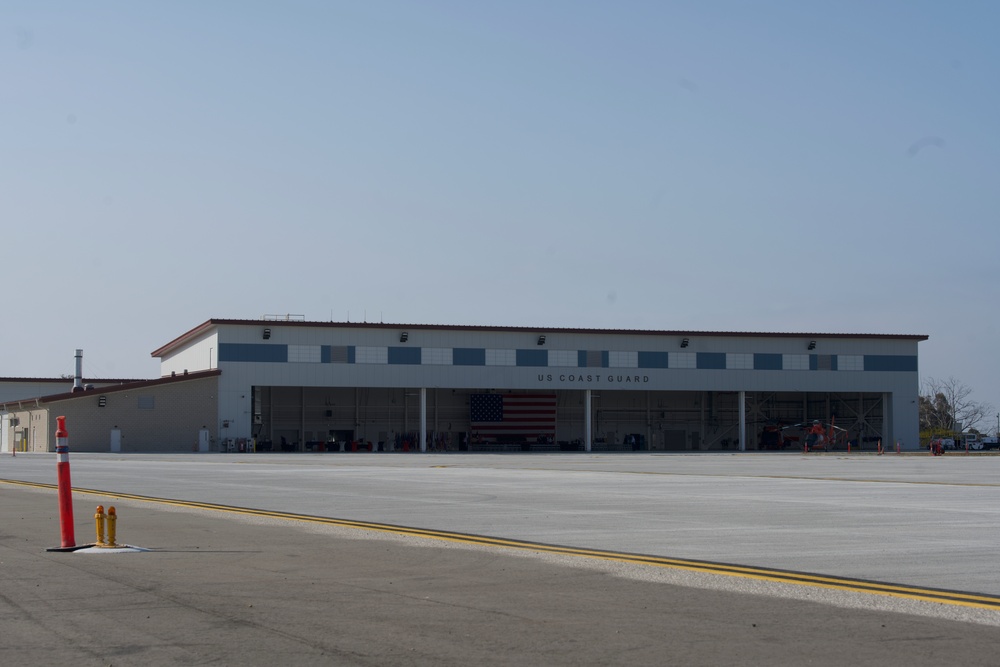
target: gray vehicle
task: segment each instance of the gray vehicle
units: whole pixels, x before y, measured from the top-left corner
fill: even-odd
[[[983,450],[1000,450],[1000,438],[995,436],[993,437],[985,437],[981,439],[980,443]]]

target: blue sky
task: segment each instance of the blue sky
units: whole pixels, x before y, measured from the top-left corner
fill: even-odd
[[[928,334],[920,347],[922,376],[960,379],[979,399],[1000,408],[999,304],[1000,298],[1000,46],[995,36],[1000,6],[992,2],[588,2],[584,1],[132,2],[14,2],[0,7],[0,195],[7,291],[1,376],[49,376],[72,372],[74,349],[84,348],[85,374],[120,377],[158,376],[151,351],[204,320],[294,313],[315,320],[613,328]]]

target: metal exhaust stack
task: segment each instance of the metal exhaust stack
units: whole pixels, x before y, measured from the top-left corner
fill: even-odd
[[[72,392],[77,392],[85,390],[82,383],[82,349],[77,349],[75,357],[75,374]]]

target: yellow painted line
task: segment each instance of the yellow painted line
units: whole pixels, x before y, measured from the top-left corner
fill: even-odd
[[[301,522],[411,536],[463,544],[487,546],[644,565],[757,580],[939,603],[949,605],[996,610],[1000,610],[1000,596],[911,586],[785,570],[603,550],[579,548],[550,544],[388,524],[359,521],[199,502],[78,488],[73,488],[74,493],[162,504],[186,508]],[[56,491],[57,485],[0,479],[2,483]]]

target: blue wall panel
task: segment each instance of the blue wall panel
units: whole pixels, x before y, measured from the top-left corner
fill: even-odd
[[[288,361],[288,355],[287,346],[282,344],[272,344],[254,343],[250,344],[236,343],[219,343],[218,362],[271,362],[284,363]]]
[[[724,370],[726,367],[726,353],[699,352],[697,355],[697,369],[720,369]]]
[[[891,371],[914,372],[918,371],[917,356],[893,355],[864,355],[864,371]]]
[[[537,367],[544,367],[548,365],[548,354],[546,350],[522,349],[516,350],[516,365],[520,367],[526,366]]]
[[[387,354],[388,364],[415,365],[421,364],[421,352],[420,348],[414,347],[394,347],[390,346],[387,350]]]
[[[454,348],[452,363],[457,366],[486,366],[486,352],[484,348]]]
[[[665,352],[638,351],[638,368],[656,368],[665,369],[669,367],[669,354]]]
[[[754,353],[754,370],[782,370],[783,360],[783,355],[770,353]]]

